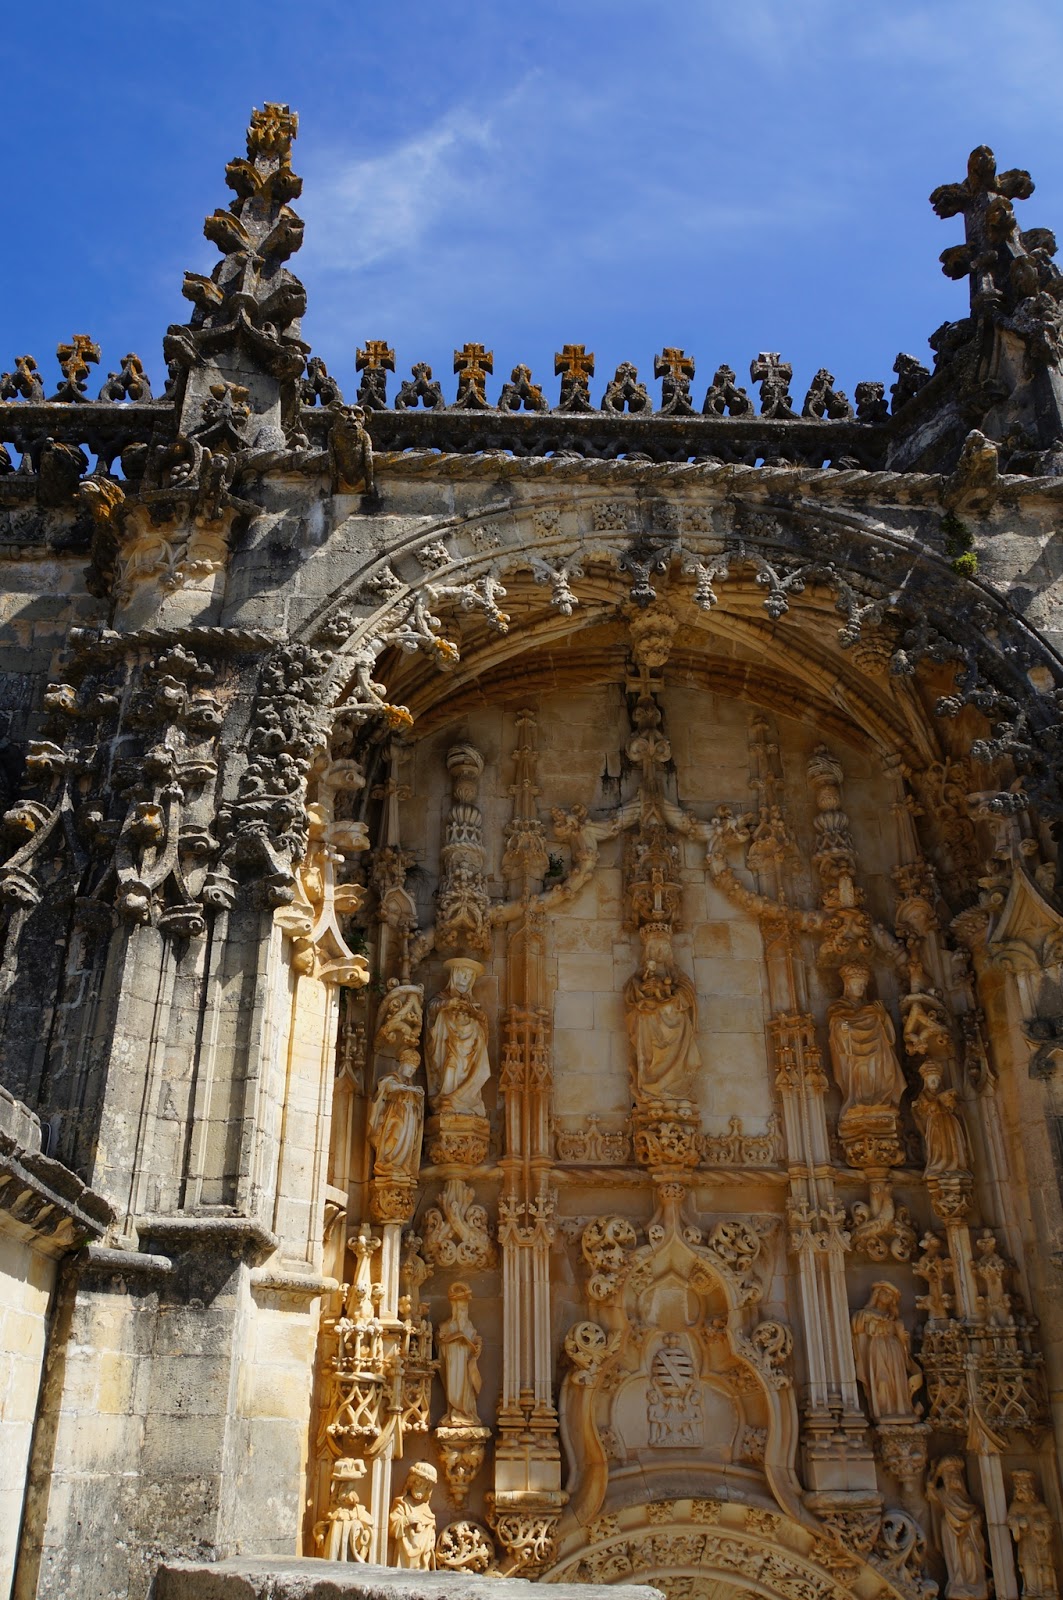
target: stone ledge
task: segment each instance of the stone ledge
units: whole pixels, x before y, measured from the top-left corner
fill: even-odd
[[[280,1240],[255,1218],[237,1214],[172,1213],[174,1214],[141,1216],[136,1219],[137,1234],[141,1241],[151,1241],[169,1255],[198,1250],[221,1252],[259,1262],[264,1261],[277,1250]]]
[[[172,1274],[174,1270],[173,1262],[167,1257],[128,1249],[111,1248],[100,1245],[90,1245],[78,1256],[76,1264],[81,1276],[126,1277],[157,1277]]]
[[[65,1165],[41,1153],[41,1125],[35,1113],[0,1086],[0,1207],[18,1228],[35,1237],[50,1254],[60,1253],[102,1236],[116,1215],[108,1201],[91,1189]]]
[[[241,1558],[214,1563],[174,1562],[159,1567],[151,1591],[151,1600],[505,1600],[527,1595],[529,1580],[472,1575],[456,1572],[417,1572],[390,1568],[328,1562],[307,1558]],[[664,1600],[659,1590],[645,1585],[605,1585],[580,1583],[550,1585],[553,1600]]]

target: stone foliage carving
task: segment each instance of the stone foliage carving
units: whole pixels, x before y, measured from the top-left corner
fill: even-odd
[[[488,899],[484,876],[483,818],[477,802],[477,786],[483,767],[483,757],[470,745],[458,745],[448,753],[447,764],[452,782],[452,797],[441,856],[441,880],[437,898],[436,944],[440,948],[464,948],[485,952],[490,950],[490,930],[488,920]]]
[[[219,828],[226,843],[225,858],[234,866],[258,877],[267,905],[288,905],[295,894],[291,862],[304,854],[309,836],[304,794],[312,753],[323,741],[324,684],[330,657],[302,645],[289,645],[275,651],[264,664],[260,673],[247,742],[249,761],[239,783],[235,800],[219,812]]]
[[[566,1162],[583,1162],[591,1164],[624,1164],[629,1157],[631,1146],[629,1137],[623,1131],[607,1132],[601,1129],[599,1116],[591,1112],[586,1119],[586,1126],[576,1129],[557,1131],[556,1142],[558,1160]]]
[[[495,1563],[495,1549],[489,1534],[480,1524],[469,1520],[460,1520],[451,1523],[441,1530],[436,1541],[435,1564],[437,1569],[483,1574],[492,1569]]]
[[[497,1252],[491,1235],[486,1208],[475,1203],[475,1190],[461,1179],[448,1179],[441,1193],[439,1207],[432,1208],[426,1213],[424,1223],[424,1248],[427,1258],[441,1268],[457,1267],[484,1270],[496,1266]]]
[[[171,326],[163,346],[167,360],[189,368],[220,349],[241,347],[264,370],[294,383],[301,378],[308,349],[293,327],[306,308],[305,288],[284,264],[302,245],[303,223],[286,202],[300,195],[302,184],[291,168],[291,149],[299,121],[286,105],[268,104],[253,113],[247,137],[247,159],[235,159],[226,168],[226,181],[237,197],[228,210],[217,210],[204,223],[204,232],[223,254],[210,278],[188,271],[182,291],[194,306],[191,327]]]
[[[583,1233],[581,1244],[584,1259],[591,1271],[587,1286],[590,1299],[605,1300],[612,1296],[618,1288],[630,1254],[637,1242],[637,1236],[630,1222],[620,1217],[601,1217],[589,1223]]]

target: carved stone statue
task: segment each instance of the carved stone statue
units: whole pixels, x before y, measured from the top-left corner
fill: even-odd
[[[333,494],[348,493],[361,489],[370,497],[375,494],[375,481],[372,442],[365,425],[365,410],[359,406],[347,406],[337,399],[326,408],[329,419],[327,448],[332,490]]]
[[[858,1121],[862,1113],[873,1111],[896,1113],[906,1084],[896,1053],[894,1024],[882,1002],[865,998],[871,971],[861,963],[848,963],[840,968],[844,994],[828,1008],[830,1050],[835,1078],[844,1096],[840,1125],[843,1138],[845,1124]]]
[[[935,1515],[938,1541],[944,1556],[948,1577],[945,1592],[946,1600],[987,1600],[988,1592],[985,1543],[981,1523],[981,1512],[971,1499],[967,1488],[962,1457],[951,1455],[939,1460],[927,1482],[927,1496]]]
[[[412,1082],[419,1065],[418,1051],[404,1048],[393,1070],[380,1079],[369,1115],[368,1133],[374,1152],[374,1178],[389,1180],[402,1179],[416,1180],[420,1162],[424,1108],[424,1090]]]
[[[432,1569],[436,1534],[436,1519],[429,1502],[437,1481],[437,1470],[429,1463],[417,1462],[410,1468],[403,1492],[393,1500],[389,1518],[389,1530],[392,1542],[392,1564],[400,1568],[426,1570]]]
[[[483,1341],[471,1322],[469,1315],[470,1287],[462,1281],[451,1285],[448,1292],[452,1315],[438,1328],[437,1338],[442,1380],[447,1402],[447,1411],[442,1424],[447,1427],[470,1425],[478,1427],[477,1399],[482,1382],[478,1363]]]
[[[480,962],[467,958],[453,958],[444,963],[448,973],[448,987],[434,998],[429,1008],[426,1048],[426,1066],[433,1111],[485,1117],[482,1090],[490,1075],[486,1012],[472,997],[473,986],[484,970]]]
[[[923,1137],[926,1160],[925,1173],[926,1178],[942,1176],[966,1175],[971,1167],[965,1129],[956,1108],[957,1096],[955,1090],[941,1089],[942,1077],[940,1063],[930,1058],[919,1068],[924,1087],[911,1106]]]
[[[702,1063],[696,1036],[697,1022],[696,993],[692,981],[676,967],[669,934],[643,929],[644,958],[640,970],[628,980],[624,992],[632,1065],[634,1098],[640,1110],[674,1109],[695,1110],[695,1079]]]
[[[1015,1470],[1012,1475],[1013,1499],[1008,1509],[1007,1524],[1016,1545],[1016,1556],[1022,1583],[1021,1590],[1022,1600],[1057,1600],[1059,1589],[1053,1552],[1053,1518],[1047,1507],[1037,1496],[1034,1474],[1027,1470]]]
[[[921,1374],[911,1357],[908,1332],[899,1316],[900,1291],[888,1281],[873,1284],[868,1305],[852,1315],[852,1324],[857,1375],[865,1391],[872,1419],[877,1422],[914,1421],[919,1413],[913,1402],[915,1393],[921,1385]]]
[[[364,1461],[341,1457],[334,1463],[331,1481],[332,1499],[328,1515],[315,1529],[315,1539],[325,1560],[367,1563],[372,1532],[372,1519],[368,1510],[361,1502],[354,1483],[366,1474]]]

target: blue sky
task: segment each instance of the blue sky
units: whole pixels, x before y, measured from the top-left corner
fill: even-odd
[[[8,227],[0,275],[0,368],[28,350],[53,377],[55,343],[86,331],[103,345],[101,376],[134,349],[160,384],[162,332],[190,311],[179,290],[184,270],[210,271],[218,256],[201,236],[203,216],[228,200],[223,165],[241,150],[249,108],[268,99],[287,101],[301,114],[294,166],[304,179],[305,247],[293,263],[310,293],[304,335],[353,395],[355,345],[376,336],[394,344],[400,368],[428,359],[451,397],[454,346],[476,339],[495,349],[495,387],[523,360],[556,398],[552,355],[564,342],[581,341],[597,353],[596,398],[618,360],[631,359],[650,382],[654,353],[674,343],[696,356],[698,398],[723,360],[744,380],[758,350],[777,349],[794,364],[799,401],[815,368],[826,364],[850,394],[861,377],[886,380],[898,348],[925,355],[927,334],[966,309],[966,290],[941,276],[937,254],[963,237],[961,221],[938,222],[926,202],[932,186],[962,177],[971,145],[991,143],[1002,165],[1030,168],[1038,191],[1019,208],[1025,225],[1063,226],[1063,8],[1049,0],[854,3],[850,0],[370,0],[226,0],[57,0],[7,17],[4,101]]]

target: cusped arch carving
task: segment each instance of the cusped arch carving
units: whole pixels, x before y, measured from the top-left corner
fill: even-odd
[[[797,667],[807,692],[919,764],[940,758],[940,743],[896,690],[922,664],[947,669],[933,709],[947,719],[971,705],[989,721],[988,737],[973,740],[976,757],[1011,756],[1047,814],[1060,809],[1054,766],[1063,665],[1050,645],[997,594],[974,577],[955,571],[944,555],[867,512],[802,501],[778,506],[748,487],[749,501],[734,499],[735,470],[693,465],[674,478],[653,467],[643,487],[636,472],[608,485],[556,483],[568,463],[550,463],[555,469],[547,494],[421,523],[359,569],[305,622],[302,637],[335,650],[325,692],[339,714],[357,721],[381,715],[400,726],[409,720],[372,673],[382,655],[422,653],[434,666],[459,672],[431,698],[445,698],[463,678],[448,610],[476,619],[493,642],[470,666],[476,676],[529,646],[524,621],[510,622],[505,591],[514,582],[550,593],[559,637],[596,607],[649,603],[658,585],[682,586],[693,607],[724,631],[737,632],[755,653]],[[654,501],[645,494],[659,477],[663,492],[682,491],[683,499]],[[538,618],[531,636],[549,637]],[[613,575],[599,595],[601,571]],[[868,485],[846,484],[852,495]]]
[[[583,1252],[589,1271],[588,1296],[597,1318],[574,1324],[564,1340],[568,1364],[560,1399],[561,1437],[568,1464],[569,1516],[586,1526],[597,1518],[613,1487],[631,1474],[683,1472],[691,1482],[717,1480],[724,1469],[739,1473],[722,1436],[725,1408],[733,1412],[732,1438],[742,1426],[760,1434],[764,1455],[745,1475],[766,1485],[778,1502],[799,1515],[801,1490],[794,1468],[799,1424],[788,1362],[792,1341],[786,1325],[758,1314],[763,1292],[764,1242],[773,1228],[769,1219],[721,1223],[702,1231],[683,1214],[687,1187],[680,1180],[659,1183],[659,1206],[641,1245],[625,1219],[597,1219],[584,1230]],[[646,1413],[633,1431],[630,1394],[640,1388]],[[703,1425],[708,1411],[718,1424],[715,1440]],[[616,1464],[617,1438],[626,1432],[625,1456]]]
[[[558,1561],[543,1575],[543,1582],[649,1583],[661,1589],[670,1600],[726,1600],[752,1594],[771,1600],[884,1600],[891,1595],[909,1600],[921,1582],[918,1570],[891,1573],[886,1560],[873,1555],[869,1560],[838,1543],[828,1532],[805,1516],[789,1516],[769,1504],[697,1496],[665,1499],[627,1506],[561,1538]]]

